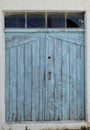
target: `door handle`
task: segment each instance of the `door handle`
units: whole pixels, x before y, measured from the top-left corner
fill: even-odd
[[[48,72],[48,80],[51,80],[51,72]]]

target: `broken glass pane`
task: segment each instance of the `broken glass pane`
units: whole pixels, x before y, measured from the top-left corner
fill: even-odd
[[[84,28],[84,14],[82,13],[71,13],[73,14],[68,14],[67,17],[66,21],[67,23],[67,28]]]

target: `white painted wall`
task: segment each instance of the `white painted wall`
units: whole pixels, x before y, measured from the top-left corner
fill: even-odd
[[[71,128],[76,128],[82,126],[90,126],[90,0],[0,0],[0,130],[3,130],[3,127],[5,130],[9,130],[9,128],[13,128],[10,130],[25,130],[25,126],[27,125],[32,130],[36,129],[39,130],[43,128],[64,128],[64,127]],[[53,11],[53,12],[57,11],[62,12],[68,11],[72,12],[72,11],[76,12],[85,11],[86,13],[86,19],[85,17],[86,23],[86,121],[82,122],[62,122],[54,123],[56,122],[48,123],[25,123],[25,122],[21,124],[9,124],[11,125],[5,124],[5,47],[4,28],[4,12],[20,12],[28,11],[33,12],[31,11],[46,12]]]
[[[5,49],[4,34],[4,19],[2,11],[0,9],[0,130],[2,130],[2,125],[3,125],[5,121],[5,117],[4,119],[5,115],[4,111],[5,113],[5,105],[4,107],[5,103],[5,90],[4,92],[5,86]]]
[[[26,10],[24,11],[31,10],[83,10],[87,9],[87,6],[89,10],[90,6],[90,0],[21,0],[23,1],[17,0],[11,0],[13,1],[7,0],[0,0],[0,5],[1,9],[6,10]]]

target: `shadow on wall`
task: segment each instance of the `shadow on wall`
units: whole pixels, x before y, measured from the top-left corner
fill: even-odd
[[[60,128],[52,129],[54,128],[42,129],[43,130],[90,130],[90,127],[81,127],[81,129],[58,129]],[[25,130],[32,130],[26,126]]]

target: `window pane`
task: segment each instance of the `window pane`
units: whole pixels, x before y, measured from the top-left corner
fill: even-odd
[[[15,14],[13,15],[6,15],[5,18],[5,27],[14,28],[19,27],[17,28],[21,28],[25,27],[25,17],[23,13],[23,15],[21,14]]]
[[[45,15],[37,14],[28,14],[27,17],[27,27],[30,28],[45,28]]]
[[[84,28],[84,13],[74,13],[72,14],[68,14],[67,17],[67,27],[70,28]]]
[[[5,17],[5,27],[13,28],[11,27],[17,27],[16,16],[14,15],[8,15],[6,16]]]
[[[20,28],[24,28],[25,26],[25,15],[18,15],[17,17],[18,21],[18,25],[16,25]]]
[[[52,28],[65,27],[65,15],[61,14],[57,15],[48,15],[47,22],[47,26],[48,28]]]

